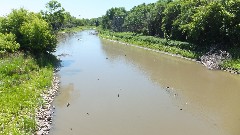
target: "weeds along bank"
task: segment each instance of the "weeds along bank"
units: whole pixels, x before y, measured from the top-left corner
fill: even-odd
[[[0,119],[0,134],[33,134],[36,130],[36,123],[35,114],[37,110],[40,106],[44,104],[44,100],[41,96],[42,93],[46,92],[51,85],[53,76],[53,71],[54,67],[52,61],[54,60],[48,59],[52,56],[45,55],[47,56],[42,56],[38,58],[34,58],[33,56],[27,55],[23,53],[16,53],[12,54],[6,55],[0,58],[0,103],[1,109],[0,114],[1,112]]]
[[[215,55],[217,53],[210,53],[209,55],[208,49],[204,48],[199,48],[197,45],[186,42],[171,40],[164,39],[151,36],[145,36],[145,35],[128,32],[112,32],[108,30],[103,30],[99,28],[98,30],[99,32],[100,37],[107,39],[118,41],[143,47],[148,48],[159,51],[167,52],[168,53],[182,56],[186,58],[194,59],[198,61],[200,61],[207,67],[211,69],[211,67],[209,66],[215,66],[214,64],[220,64],[216,66],[219,68],[218,69],[224,70],[232,73],[239,74],[240,72],[240,60],[238,57],[239,54],[236,52],[237,48],[233,48],[234,51],[230,51],[229,55],[231,55],[230,59],[223,57],[225,56]],[[206,62],[205,61],[201,61],[203,57],[205,57],[203,58],[209,57],[206,61],[208,62],[212,62],[211,65],[210,65],[206,66],[204,62]],[[216,52],[223,52],[225,51],[218,50],[213,51]],[[220,58],[220,61],[215,60]],[[208,56],[205,55],[207,54]]]
[[[31,12],[23,8],[17,9],[13,9],[8,15],[0,17],[0,104],[1,108],[0,113],[0,134],[6,135],[11,134],[17,135],[34,134],[49,134],[50,126],[52,120],[51,109],[51,104],[58,88],[59,81],[55,74],[55,67],[59,64],[59,60],[51,53],[55,51],[57,44],[57,34],[61,30],[72,32],[81,30],[83,25],[88,23],[88,20],[80,19],[74,17],[68,12],[55,0],[50,0],[46,5],[46,9],[38,13]]]
[[[52,83],[54,65],[57,60],[51,53],[55,50],[57,42],[54,32],[51,27],[41,15],[37,13],[32,13],[22,8],[20,9],[16,9],[6,16],[0,19],[0,104],[1,108],[0,115],[0,134],[34,134],[37,129],[35,114],[39,107],[46,103],[41,96],[51,85]]]
[[[201,60],[201,56],[208,55],[203,59],[208,58],[205,64],[210,66],[215,65],[215,60],[217,64],[220,57],[226,52],[231,55],[231,59],[225,59],[220,62],[220,66],[212,66],[222,69],[234,70],[239,72],[240,68],[240,37],[240,9],[239,11],[240,4],[240,0],[230,0],[218,1],[200,0],[196,1],[190,0],[160,0],[154,3],[136,5],[131,9],[127,11],[124,7],[120,7],[112,8],[106,11],[106,14],[99,18],[101,27],[106,31],[102,32],[101,35],[114,40],[118,40],[151,48],[176,54],[179,54],[185,57],[194,58]],[[220,54],[220,56],[216,55]]]

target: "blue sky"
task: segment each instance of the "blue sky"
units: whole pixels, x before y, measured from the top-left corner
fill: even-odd
[[[107,10],[111,8],[112,7],[125,7],[127,11],[128,10],[132,8],[134,6],[144,3],[153,3],[157,1],[158,0],[58,0],[62,5],[62,7],[64,7],[66,11],[70,12],[73,16],[80,18],[93,18],[101,16],[105,14]],[[11,9],[17,9],[21,7],[34,12],[38,12],[45,9],[45,4],[50,0],[31,0],[33,1],[27,0],[1,0],[0,3],[0,16],[6,15],[11,12]]]

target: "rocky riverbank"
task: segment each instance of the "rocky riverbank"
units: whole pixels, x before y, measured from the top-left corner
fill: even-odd
[[[232,58],[230,54],[228,52],[219,50],[217,51],[211,51],[202,56],[201,56],[200,60],[201,58],[201,63],[206,67],[209,69],[214,70],[220,69],[222,67],[220,66],[224,60],[230,60]]]
[[[53,101],[58,91],[60,82],[58,77],[57,77],[56,73],[58,70],[59,69],[55,69],[54,74],[53,72],[54,76],[52,82],[52,86],[44,93],[41,95],[44,100],[44,104],[39,108],[36,114],[37,130],[35,134],[36,135],[45,135],[49,134],[51,127],[53,115],[55,107],[52,104]]]

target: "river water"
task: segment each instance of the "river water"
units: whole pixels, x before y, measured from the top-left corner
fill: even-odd
[[[67,37],[59,43],[57,50],[56,55],[65,54],[69,54],[64,56],[59,56],[62,61],[62,66],[58,74],[61,82],[60,87],[60,91],[54,102],[55,110],[54,120],[50,134],[55,135],[240,135],[240,76],[220,71],[212,71],[207,69],[198,63],[143,49],[112,42],[101,39],[95,35],[88,34],[92,31],[83,31]]]

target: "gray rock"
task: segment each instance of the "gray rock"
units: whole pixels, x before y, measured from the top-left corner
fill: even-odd
[[[39,108],[37,112],[36,113],[36,121],[38,129],[36,132],[37,135],[45,135],[49,134],[49,133],[51,126],[50,126],[52,122],[52,114],[55,112],[52,110],[56,108],[53,106],[52,105],[53,100],[57,93],[59,86],[60,82],[56,76],[56,73],[54,73],[55,76],[53,77],[52,86],[46,91],[42,94],[41,95],[44,100],[45,104]],[[56,72],[59,70],[55,69],[54,72]]]

